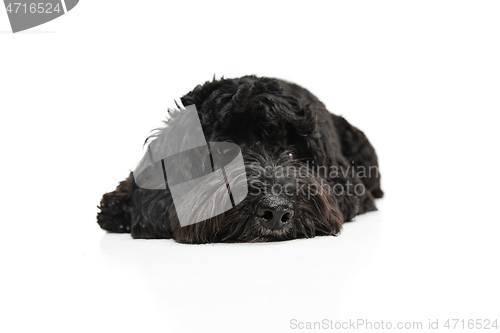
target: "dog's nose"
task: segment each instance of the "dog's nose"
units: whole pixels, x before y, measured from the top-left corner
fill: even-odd
[[[262,225],[267,228],[273,230],[283,229],[291,220],[294,214],[294,212],[291,208],[281,205],[274,207],[270,205],[260,203],[257,208],[256,211],[257,216],[263,218]]]

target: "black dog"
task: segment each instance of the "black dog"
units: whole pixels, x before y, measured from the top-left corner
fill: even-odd
[[[199,86],[180,99],[183,104],[196,106],[206,140],[213,142],[229,141],[237,144],[241,149],[244,160],[249,190],[247,197],[236,207],[224,213],[201,222],[181,227],[169,188],[161,190],[151,190],[138,187],[132,174],[113,191],[103,196],[97,220],[101,228],[113,232],[130,232],[133,238],[173,238],[179,242],[187,243],[275,241],[324,235],[337,235],[341,230],[343,221],[349,221],[359,214],[375,210],[374,198],[382,197],[377,157],[374,149],[364,134],[341,117],[329,113],[322,102],[305,89],[292,83],[277,79],[246,76],[241,78],[215,80]]]

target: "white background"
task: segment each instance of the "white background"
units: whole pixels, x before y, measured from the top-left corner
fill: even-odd
[[[498,114],[500,110],[500,4],[495,1],[407,1],[283,2],[214,2],[82,0],[71,12],[51,22],[22,33],[12,35],[6,13],[0,9],[0,83],[1,221],[0,330],[4,332],[296,332],[290,326],[290,320],[307,321],[362,319],[397,322],[438,320],[441,327],[446,319],[500,319],[498,181]],[[149,131],[160,124],[174,100],[215,75],[229,77],[251,74],[283,78],[303,85],[324,101],[330,111],[342,115],[365,132],[378,151],[385,198],[377,201],[379,211],[358,217],[355,222],[346,224],[342,236],[264,244],[180,245],[171,240],[132,240],[129,235],[107,234],[96,225],[97,206],[103,193],[113,190],[142,156],[142,144]]]

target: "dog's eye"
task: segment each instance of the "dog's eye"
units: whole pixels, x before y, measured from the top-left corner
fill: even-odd
[[[294,158],[296,154],[297,153],[293,150],[289,151],[288,150],[287,156],[290,158]]]

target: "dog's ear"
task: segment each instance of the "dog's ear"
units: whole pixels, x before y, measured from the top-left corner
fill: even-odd
[[[350,165],[354,167],[358,170],[363,170],[363,176],[361,180],[369,193],[375,198],[381,198],[383,194],[380,183],[380,174],[378,164],[378,158],[374,148],[364,133],[354,126],[350,124],[347,120],[340,116],[332,115],[332,119],[334,124],[335,129],[338,134],[342,154]]]
[[[307,109],[310,107],[306,104],[300,124],[296,126],[298,134],[305,139],[307,147],[312,159],[317,165],[329,167],[339,164],[337,162],[340,152],[340,147],[337,133],[329,113],[325,108],[324,112],[313,112]],[[327,114],[325,118],[323,114]]]

